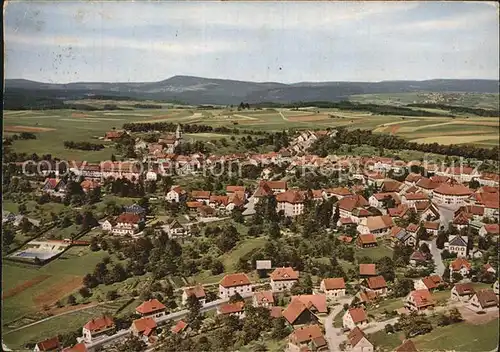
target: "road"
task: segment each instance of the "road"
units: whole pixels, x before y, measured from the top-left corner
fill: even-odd
[[[338,301],[339,304],[333,307],[326,319],[324,324],[325,330],[325,337],[328,343],[329,349],[331,351],[339,351],[339,345],[345,338],[342,332],[342,328],[335,328],[333,325],[333,321],[336,315],[340,313],[343,309],[343,304],[348,304],[350,305],[354,297],[350,297],[344,298]]]
[[[121,339],[126,337],[130,333],[130,329],[119,331],[113,335],[106,337],[92,343],[86,344],[87,349],[92,350],[98,347],[109,345],[116,342]],[[189,310],[185,309],[164,316],[156,319],[155,318],[157,325],[161,325],[170,320],[173,320],[181,318],[188,314]],[[214,301],[206,303],[200,310],[200,312],[205,312],[216,308],[220,305],[224,303],[228,302],[229,299],[219,299]],[[252,293],[242,295],[244,299],[252,296],[254,292],[250,292]]]
[[[438,205],[436,204],[437,207],[440,215],[440,222],[441,226],[444,226],[445,230],[448,229],[449,222],[453,220],[455,211],[460,207],[456,205],[448,205],[442,204]]]
[[[441,256],[441,250],[437,248],[436,243],[436,238],[432,239],[434,240],[428,241],[422,241],[420,242],[425,243],[429,246],[430,252],[434,261],[435,266],[435,270],[434,273],[439,275],[442,276],[445,270],[445,267],[442,261]]]

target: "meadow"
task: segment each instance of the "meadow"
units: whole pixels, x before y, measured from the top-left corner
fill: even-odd
[[[124,123],[137,122],[168,122],[185,124],[194,123],[209,125],[215,127],[225,126],[238,129],[272,131],[313,128],[318,129],[333,128],[343,126],[350,129],[368,129],[376,133],[394,134],[409,140],[422,143],[461,144],[470,144],[485,147],[498,146],[499,121],[498,117],[484,117],[462,114],[452,117],[444,116],[449,112],[436,109],[432,109],[436,116],[422,117],[391,115],[374,115],[364,112],[317,108],[244,110],[240,111],[228,108],[200,109],[193,107],[176,107],[166,106],[156,109],[144,109],[130,108],[125,101],[126,110],[111,110],[85,111],[69,110],[4,111],[4,131],[7,135],[24,131],[37,133],[37,140],[18,140],[13,142],[13,150],[17,152],[48,154],[67,160],[85,160],[92,162],[110,159],[112,154],[116,153],[112,143],[99,140],[108,131],[121,128]],[[89,151],[66,149],[62,143],[67,140],[104,143],[105,148],[98,151]],[[187,134],[185,140],[199,140],[206,141],[224,138],[229,139],[229,135],[213,133]]]

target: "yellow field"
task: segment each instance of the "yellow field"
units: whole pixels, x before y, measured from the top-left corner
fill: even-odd
[[[410,142],[423,143],[437,143],[445,145],[456,144],[464,144],[477,142],[485,140],[491,140],[495,138],[498,138],[498,134],[488,134],[490,135],[484,134],[486,135],[466,135],[462,136],[458,135],[450,135],[434,136],[414,139]]]

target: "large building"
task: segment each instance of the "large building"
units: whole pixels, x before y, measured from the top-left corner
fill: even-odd
[[[229,274],[224,277],[219,284],[219,297],[222,299],[226,299],[232,296],[237,293],[243,296],[252,293],[252,285],[247,275],[243,273],[237,273],[235,274]]]

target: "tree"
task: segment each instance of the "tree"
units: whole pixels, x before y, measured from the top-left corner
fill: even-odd
[[[90,247],[91,251],[99,251],[100,249],[99,245],[98,244],[97,238],[94,235],[90,240]]]
[[[19,214],[24,215],[26,213],[27,209],[26,205],[25,203],[21,203],[20,205],[19,203],[18,210]]]
[[[145,342],[140,339],[140,338],[135,336],[131,333],[123,343],[119,345],[117,349],[121,352],[141,352],[145,350],[147,346]]]
[[[414,283],[413,285],[413,280],[404,278],[400,279],[398,279],[395,283],[393,287],[393,293],[395,297],[404,297],[408,295],[413,289]]]
[[[463,278],[462,274],[461,274],[458,272],[453,272],[452,277],[452,281],[454,282],[458,282],[462,280]]]
[[[3,225],[2,234],[2,242],[4,247],[7,247],[14,242],[15,236],[14,230],[9,226]]]
[[[79,293],[84,299],[87,298],[91,296],[91,293],[89,289],[88,288],[84,286],[79,289]]]
[[[269,229],[269,237],[274,240],[278,239],[281,235],[280,227],[279,227],[278,223],[277,223],[274,222],[270,224]]]
[[[244,300],[242,296],[237,292],[229,298],[229,303],[244,302]]]
[[[76,304],[76,298],[71,294],[70,294],[67,299],[68,304],[72,305]]]
[[[21,226],[21,231],[26,234],[27,233],[31,231],[33,227],[33,224],[29,221],[27,217],[23,217],[21,221],[20,228]]]
[[[220,274],[224,272],[224,267],[223,263],[220,260],[216,259],[212,262],[212,266],[211,271],[212,275],[216,275]]]
[[[433,329],[431,323],[425,315],[421,315],[414,312],[408,315],[402,315],[399,320],[399,324],[401,328],[405,333],[406,338],[411,338],[420,335],[428,333]]]
[[[454,323],[462,321],[463,319],[462,315],[458,309],[459,308],[454,307],[449,310],[449,317],[452,323]]]
[[[448,235],[443,231],[439,231],[436,240],[436,245],[438,249],[443,249],[445,244],[448,240]]]
[[[394,327],[390,324],[386,324],[385,327],[385,332],[388,334],[394,333]]]
[[[289,335],[290,332],[286,321],[284,317],[280,317],[272,320],[272,327],[271,334],[272,338],[277,339],[275,340],[280,340],[284,338]]]
[[[201,324],[200,309],[201,311],[202,306],[200,302],[196,296],[194,295],[190,295],[187,300],[187,304],[186,304],[189,311],[187,318],[188,323],[190,324],[192,328],[196,330],[200,328]]]
[[[394,281],[395,277],[394,266],[392,259],[386,256],[378,260],[376,266],[381,276],[382,275],[386,281]]]

